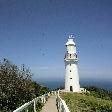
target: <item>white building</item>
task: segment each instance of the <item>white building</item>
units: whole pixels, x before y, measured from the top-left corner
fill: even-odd
[[[66,44],[66,51],[64,60],[65,62],[65,91],[69,91],[67,92],[71,91],[76,92],[80,92],[80,90],[79,77],[77,63],[78,65],[78,59],[76,51],[76,45],[74,41],[73,40],[72,34],[71,37],[70,35]]]

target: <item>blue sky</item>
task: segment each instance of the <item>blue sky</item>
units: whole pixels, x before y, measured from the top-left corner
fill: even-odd
[[[7,58],[18,65],[25,64],[30,67],[34,74],[33,78],[36,80],[62,79],[63,79],[64,75],[64,60],[63,60],[65,49],[65,44],[67,40],[67,36],[72,34],[75,36],[75,40],[77,45],[77,50],[80,61],[79,62],[79,73],[81,79],[87,79],[87,78],[91,79],[108,80],[112,80],[112,0],[0,0],[0,59]]]

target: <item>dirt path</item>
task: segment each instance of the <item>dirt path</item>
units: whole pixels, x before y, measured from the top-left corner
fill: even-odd
[[[56,96],[51,96],[43,107],[41,112],[58,112],[56,105]]]

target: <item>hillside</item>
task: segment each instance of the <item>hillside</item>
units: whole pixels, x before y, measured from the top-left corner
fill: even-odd
[[[63,98],[66,102],[66,103],[68,106],[71,112],[112,112],[112,93],[102,89],[94,89],[92,90],[91,88],[90,93],[65,93],[61,94],[62,100]],[[101,96],[102,94],[102,98]],[[103,94],[104,93],[106,94]]]

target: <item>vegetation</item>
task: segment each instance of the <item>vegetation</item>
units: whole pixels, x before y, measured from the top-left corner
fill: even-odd
[[[104,90],[105,89],[101,89],[94,87],[87,87],[87,91],[88,90],[91,92],[89,93],[90,92],[86,93],[65,93],[61,94],[61,97],[64,99],[68,106],[71,112],[112,112],[112,92]]]
[[[95,96],[95,97],[107,100],[112,100],[112,91],[108,91],[104,89],[95,87],[94,86],[88,87],[90,86],[86,87],[85,87],[90,93],[90,95]]]
[[[33,81],[32,80],[32,74],[30,69],[25,67],[25,65],[21,65],[23,66],[20,68],[6,59],[2,60],[4,61],[0,61],[0,111],[3,112],[12,112],[14,110],[18,107],[29,101],[38,96],[46,93],[47,91],[48,93],[48,88],[40,86],[40,85]],[[42,106],[39,103],[40,107]]]

